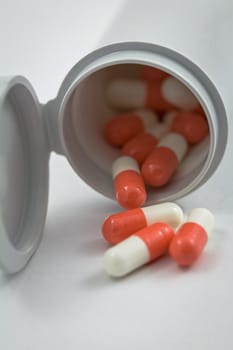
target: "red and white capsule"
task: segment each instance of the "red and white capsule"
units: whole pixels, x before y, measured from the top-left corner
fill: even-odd
[[[171,130],[178,133],[184,137],[190,145],[194,145],[199,143],[204,140],[207,135],[208,135],[209,129],[208,123],[205,117],[205,116],[202,115],[198,113],[192,112],[182,112],[177,114],[173,121],[171,126]]]
[[[163,222],[169,225],[175,229],[182,224],[183,220],[183,211],[177,204],[168,202],[169,203],[164,203],[150,206],[142,208],[138,208],[114,214],[106,218],[102,226],[102,233],[105,240],[111,244],[116,244],[124,240],[139,230],[156,222]]]
[[[164,223],[155,223],[135,233],[124,241],[107,250],[104,256],[104,267],[107,274],[113,277],[120,277],[124,276],[149,262],[150,262],[167,253],[169,245],[174,235],[172,227]]]
[[[194,112],[179,112],[173,111],[165,114],[163,118],[163,122],[169,127],[171,131],[175,132],[183,136],[191,146],[199,143],[204,140],[204,138],[208,135],[209,129],[208,123],[206,117],[200,113]]]
[[[119,204],[123,207],[127,209],[131,209],[136,208],[141,206],[145,203],[147,195],[146,196],[146,191],[143,179],[141,175],[140,170],[137,163],[132,157],[122,156],[117,159],[113,164],[112,168],[112,172],[114,181],[114,187],[116,198]]]
[[[188,149],[188,144],[184,137],[176,133],[169,133],[160,141],[158,145],[149,155],[146,159],[142,166],[141,171],[145,183],[151,186],[155,187],[159,187],[164,185],[169,182],[176,171],[180,162],[181,162],[185,155]]]
[[[214,217],[212,213],[208,210],[204,208],[198,208],[192,210],[188,216],[187,221],[179,228],[170,245],[169,250],[170,255],[176,263],[182,266],[189,266],[196,262],[202,253],[207,243],[214,226]]]
[[[145,109],[134,111],[118,115],[114,117],[105,125],[104,132],[104,137],[107,142],[111,145],[116,147],[120,147],[125,144],[128,140],[147,129],[155,126],[158,121],[158,115],[152,111]]]
[[[112,106],[123,109],[142,108],[142,107],[151,108],[161,112],[168,111],[175,107],[184,110],[193,110],[198,107],[199,104],[197,99],[187,87],[178,80],[173,77],[169,77],[160,82],[155,81],[151,82],[140,80],[126,80],[122,79],[118,80],[113,80],[109,85],[106,92],[107,99]]]
[[[122,149],[122,154],[132,157],[137,161],[140,166],[158,143],[161,138],[168,132],[168,127],[164,124],[159,123],[154,127],[144,132],[139,134],[125,143]]]

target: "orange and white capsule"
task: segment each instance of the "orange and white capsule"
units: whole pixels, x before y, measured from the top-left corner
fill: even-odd
[[[160,141],[158,145],[149,155],[146,159],[142,166],[141,171],[145,183],[151,186],[155,187],[159,187],[164,185],[169,182],[176,171],[180,162],[181,162],[185,155],[188,149],[188,144],[184,137],[176,133],[169,133]]]
[[[183,211],[177,204],[168,202],[169,203],[164,203],[150,206],[142,208],[138,208],[114,214],[107,217],[104,222],[102,226],[102,233],[105,240],[111,244],[116,244],[124,240],[139,230],[156,222],[163,222],[169,225],[175,229],[182,224],[183,220]]]
[[[140,78],[147,81],[156,81],[160,82],[162,81],[170,75],[166,72],[154,67],[148,66],[144,66],[141,71]]]
[[[208,123],[205,117],[202,115],[198,113],[192,112],[179,112],[175,117],[173,121],[171,126],[171,130],[180,134],[184,137],[190,145],[194,145],[203,141],[206,136],[208,135],[209,129]]]
[[[207,243],[209,237],[213,229],[214,225],[214,217],[212,213],[208,210],[204,208],[198,208],[191,211],[186,221],[179,229],[171,242],[169,249],[170,256],[181,266],[189,266],[193,264],[199,258],[205,247]]]
[[[133,137],[142,132],[146,129],[153,127],[158,121],[158,115],[150,110],[144,109],[134,111],[118,115],[112,118],[106,125],[104,129],[104,137],[107,142],[111,145],[116,147],[120,147]]]
[[[114,181],[114,187],[116,198],[119,204],[123,207],[127,209],[131,209],[136,208],[141,206],[145,203],[146,199],[146,192],[144,182],[142,177],[137,163],[132,157],[122,156],[117,159],[113,164],[112,168],[112,172]]]
[[[151,152],[158,143],[161,138],[167,133],[168,129],[166,125],[164,124],[159,123],[154,127],[144,132],[139,134],[125,143],[121,151],[122,153],[123,154],[134,158],[138,163],[140,165],[143,163],[146,158]]]
[[[160,82],[151,82],[140,80],[126,80],[122,79],[118,80],[113,80],[109,85],[106,92],[107,99],[112,106],[123,109],[142,108],[142,107],[151,108],[162,112],[170,110],[173,108],[178,108],[184,110],[194,110],[199,104],[196,98],[188,88],[178,80],[173,77],[169,77]]]
[[[164,223],[155,223],[135,233],[124,241],[107,250],[104,256],[104,267],[107,274],[113,277],[122,277],[142,266],[145,264],[150,262],[167,253],[169,245],[174,235],[173,229],[168,225]]]
[[[178,133],[184,137],[190,145],[193,145],[199,143],[208,135],[209,129],[208,123],[206,117],[202,114],[194,112],[183,112],[171,111],[166,113],[163,117],[163,123],[167,125],[167,127],[171,129],[171,131]]]

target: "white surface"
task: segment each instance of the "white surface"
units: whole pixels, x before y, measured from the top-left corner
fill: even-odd
[[[156,222],[165,222],[170,225],[174,228],[177,228],[181,223],[182,225],[184,217],[182,209],[176,204],[167,202],[169,203],[164,203],[156,205],[149,206],[142,208],[141,208],[143,212],[146,219],[147,225],[150,225]]]
[[[104,268],[106,272],[109,276],[116,277],[121,277],[133,271],[147,263],[150,259],[150,254],[146,244],[142,239],[133,235],[128,238],[109,249],[108,249],[104,255]]]
[[[50,200],[44,237],[37,253],[23,272],[13,277],[0,276],[0,349],[9,350],[64,350],[91,349],[110,350],[142,349],[153,350],[157,347],[164,350],[210,350],[229,349],[233,348],[233,306],[232,302],[233,288],[233,238],[232,151],[233,143],[230,139],[227,155],[214,177],[201,189],[180,202],[187,211],[194,207],[207,206],[215,213],[216,221],[212,244],[198,262],[189,270],[180,269],[167,257],[136,272],[123,280],[115,281],[104,275],[102,256],[107,247],[100,234],[100,227],[105,216],[119,210],[117,205],[91,190],[76,176],[65,159],[52,155],[50,167]],[[95,3],[88,1],[49,1],[32,2],[28,0],[1,2],[0,25],[0,75],[20,73],[29,78],[43,102],[54,96],[62,80],[77,59],[94,46],[110,23],[120,1],[110,3],[104,0]],[[232,42],[230,32],[229,39],[225,38],[226,44]],[[189,32],[195,29],[187,26]]]

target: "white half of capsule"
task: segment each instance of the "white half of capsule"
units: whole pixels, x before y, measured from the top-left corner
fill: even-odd
[[[113,80],[108,86],[106,90],[106,97],[109,103],[113,106],[119,108],[125,109],[136,108],[140,108],[144,106],[146,101],[147,91],[146,85],[143,81],[137,80],[117,79],[119,80]]]
[[[120,277],[125,275],[131,272],[150,261],[150,254],[148,249],[146,245],[142,239],[133,235],[111,248],[106,251],[104,257],[104,268],[107,274],[113,277]]]
[[[127,156],[121,156],[114,161],[112,167],[112,175],[113,179],[119,174],[124,171],[128,170],[132,170],[136,172],[140,173],[140,170],[136,160],[134,158]]]
[[[188,216],[187,217],[186,222],[191,222],[199,224],[202,228],[203,227],[209,237],[214,227],[215,221],[214,215],[207,209],[205,208],[196,208],[189,212]]]
[[[167,128],[170,129],[175,118],[177,114],[177,112],[175,111],[170,111],[166,113],[165,114],[163,117],[163,122],[166,126],[167,124]]]
[[[148,109],[139,109],[134,112],[141,120],[143,124],[145,130],[152,128],[150,127],[155,127],[159,121],[159,117],[158,114]]]
[[[199,105],[198,101],[191,91],[181,82],[175,78],[173,77],[168,77],[162,82],[161,89],[162,94],[165,100],[178,107],[184,110],[190,110],[194,109]]]
[[[166,147],[172,150],[176,155],[179,162],[181,162],[188,150],[188,144],[185,138],[182,136],[176,133],[170,132],[172,133],[167,134],[164,138],[161,139],[158,145],[158,147]]]
[[[171,226],[175,229],[182,224],[184,220],[184,216],[183,211],[180,206],[174,203],[169,202],[150,206],[142,208],[141,209],[145,217],[148,226],[156,222],[163,222]]]
[[[168,133],[169,129],[167,125],[163,123],[159,123],[161,124],[158,124],[152,128],[145,131],[147,132],[147,133],[152,135],[153,136],[158,140],[160,140],[162,138]]]

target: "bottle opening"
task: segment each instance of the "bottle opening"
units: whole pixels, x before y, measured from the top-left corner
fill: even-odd
[[[112,97],[115,88],[111,88],[111,84],[116,81],[131,82],[131,87],[141,81],[144,85],[154,84],[153,77],[146,76],[146,66],[141,64],[116,64],[101,69],[91,74],[81,81],[72,91],[64,109],[63,124],[63,133],[65,145],[70,160],[77,173],[89,184],[100,192],[109,197],[114,198],[112,175],[112,164],[118,157],[122,155],[120,147],[114,147],[107,142],[104,136],[104,130],[109,121],[116,116],[133,111],[141,110],[146,108],[155,112],[159,120],[157,125],[161,125],[164,121],[166,113],[171,111],[177,114],[184,112],[194,112],[202,116],[208,126],[209,123],[201,104],[190,90],[188,98],[192,107],[188,107],[184,96],[177,89],[177,84],[171,84],[164,90],[163,86],[166,79],[171,79],[171,75],[158,69],[156,73],[160,76],[160,83],[156,82],[163,94],[167,94],[171,107],[167,106],[158,107],[145,104],[145,90],[141,89],[136,95],[127,87],[120,88],[117,97]],[[147,186],[147,192],[148,196],[146,204],[176,199],[192,191],[196,184],[197,179],[204,170],[210,149],[211,132],[210,127],[203,139],[195,144],[189,144],[187,153],[181,161],[177,170],[171,180],[166,184],[160,187]],[[172,78],[187,92],[188,88],[174,77]],[[145,131],[150,131],[148,124]],[[174,102],[178,99],[178,105]]]

